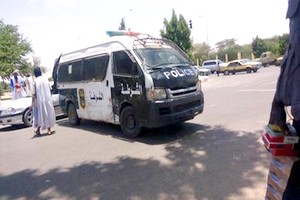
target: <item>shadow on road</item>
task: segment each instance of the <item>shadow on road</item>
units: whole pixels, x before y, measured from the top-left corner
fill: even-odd
[[[21,129],[27,128],[25,125],[21,124],[18,124],[14,125],[10,125],[2,126],[0,129],[0,133],[3,132],[5,133],[8,132]]]
[[[142,200],[147,199],[151,200],[158,199],[164,200],[171,199],[200,199],[204,200],[229,199],[236,195],[242,196],[244,187],[255,188],[257,183],[264,181],[265,176],[260,169],[269,167],[269,158],[259,141],[260,133],[240,132],[225,129],[220,126],[210,127],[187,123],[181,127],[171,127],[159,130],[147,130],[135,141],[153,145],[162,144],[167,153],[165,157],[169,162],[168,164],[152,159],[139,159],[127,156],[119,157],[117,161],[108,163],[94,162],[85,163],[71,168],[56,168],[42,174],[36,169],[28,169],[9,175],[0,177],[0,199],[16,199],[20,198],[41,200],[46,199],[94,199],[127,200],[131,199]],[[116,135],[120,131],[118,127],[108,125],[101,128],[100,132],[104,132],[109,135]],[[78,128],[85,129],[89,126],[89,130],[98,133],[99,126],[94,127],[89,123]]]
[[[203,125],[186,122],[178,125],[171,125],[166,127],[153,129],[148,129],[144,128],[141,134],[136,138],[126,138],[122,133],[120,126],[107,123],[98,122],[89,120],[82,120],[81,124],[78,126],[71,125],[67,120],[65,120],[58,123],[61,126],[67,127],[71,127],[75,128],[79,130],[89,131],[89,132],[98,134],[105,135],[115,138],[129,142],[140,142],[153,145],[165,144],[183,137],[187,137],[196,133],[196,132],[205,128]]]

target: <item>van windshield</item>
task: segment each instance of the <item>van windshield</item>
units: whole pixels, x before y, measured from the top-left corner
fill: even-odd
[[[176,66],[181,65],[185,66],[190,64],[191,61],[186,58],[179,52],[175,49],[171,48],[140,48],[138,50],[140,54],[144,60],[146,65],[151,69],[159,67],[160,68],[168,67],[176,65]]]

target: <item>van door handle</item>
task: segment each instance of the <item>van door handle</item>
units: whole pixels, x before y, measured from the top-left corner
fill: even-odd
[[[107,79],[106,81],[106,85],[108,88],[109,83]]]

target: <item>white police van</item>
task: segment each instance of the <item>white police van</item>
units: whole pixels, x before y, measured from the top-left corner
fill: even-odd
[[[73,124],[79,124],[81,119],[86,119],[111,123],[120,125],[123,133],[127,137],[135,137],[139,135],[143,127],[151,128],[155,128],[186,121],[203,112],[204,102],[203,93],[201,89],[201,83],[198,79],[197,73],[191,61],[176,44],[168,40],[155,38],[150,36],[131,32],[123,32],[121,31],[115,32],[110,31],[106,33],[111,36],[105,43],[61,55],[56,61],[53,72],[54,87],[58,89],[60,105],[63,112],[68,115],[69,121]]]

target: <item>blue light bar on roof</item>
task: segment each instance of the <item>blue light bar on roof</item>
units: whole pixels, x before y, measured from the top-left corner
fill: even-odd
[[[126,31],[106,31],[106,34],[111,37],[114,36],[126,35],[131,36],[137,36],[141,33],[136,32]]]

